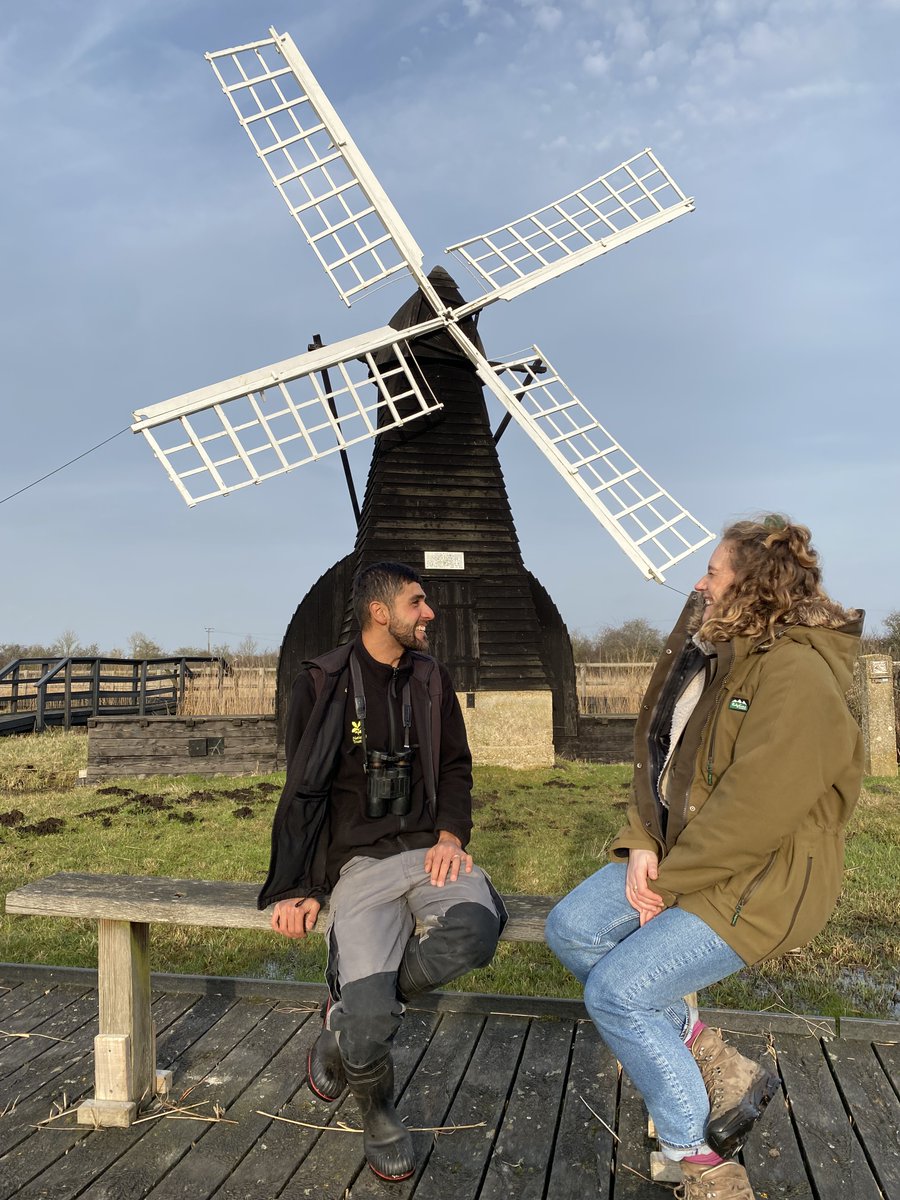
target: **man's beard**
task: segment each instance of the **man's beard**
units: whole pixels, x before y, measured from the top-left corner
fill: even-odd
[[[427,651],[429,646],[427,635],[427,628],[419,638],[416,634],[416,625],[402,625],[391,620],[388,626],[388,631],[400,645],[407,649]]]

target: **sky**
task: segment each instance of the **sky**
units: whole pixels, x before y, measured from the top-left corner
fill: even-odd
[[[31,0],[7,12],[0,35],[1,500],[0,517],[4,567],[0,600],[0,642],[51,642],[65,630],[110,650],[139,630],[166,649],[253,640],[276,649],[295,607],[318,577],[353,548],[354,520],[336,456],[189,510],[131,424],[133,410],[302,352],[316,332],[328,343],[383,325],[411,290],[402,280],[345,309],[268,179],[202,54],[268,37],[268,26],[290,33],[432,265],[456,267],[443,248],[543,206],[650,145],[696,206],[696,212],[482,315],[480,331],[492,359],[538,342],[575,393],[650,473],[711,530],[760,511],[782,511],[811,527],[834,598],[867,609],[869,633],[900,605],[895,529],[898,500],[897,314],[900,297],[900,75],[900,0],[333,0],[315,5],[292,0]],[[639,616],[667,629],[706,563],[706,547],[671,571],[665,587],[645,580],[515,426],[498,447],[525,563],[551,593],[571,631],[589,632]],[[108,444],[32,488],[26,485],[109,438]],[[368,451],[353,451],[357,488],[364,488]],[[478,292],[458,271],[464,295]]]

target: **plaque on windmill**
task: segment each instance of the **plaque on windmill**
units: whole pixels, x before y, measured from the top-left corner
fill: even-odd
[[[691,211],[694,206],[651,150],[642,151],[559,199],[490,232],[458,242],[448,249],[484,286],[481,296],[467,301],[446,269],[424,270],[422,251],[290,37],[270,29],[267,39],[205,56],[277,191],[346,306],[393,277],[406,277],[414,291],[387,324],[326,347],[316,337],[307,352],[135,412],[133,430],[142,434],[188,505],[245,488],[335,453],[342,456],[358,527],[356,546],[317,581],[297,610],[282,645],[278,683],[279,713],[300,663],[354,634],[348,591],[355,571],[383,558],[424,564],[429,602],[437,612],[431,649],[449,666],[459,692],[552,693],[554,737],[578,725],[570,641],[556,606],[522,561],[496,445],[512,420],[646,578],[661,582],[672,566],[712,539],[712,534],[648,474],[575,395],[540,348],[498,362],[487,357],[476,322],[482,310],[547,282]],[[357,505],[346,449],[367,439],[374,443],[364,502]],[[495,433],[490,427],[484,388],[498,400],[506,414]],[[535,724],[520,702],[519,725]]]
[[[461,552],[447,552],[426,550],[424,554],[425,571],[461,571],[465,569],[465,554]]]

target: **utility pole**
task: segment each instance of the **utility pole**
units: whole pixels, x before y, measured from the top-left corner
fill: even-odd
[[[211,639],[210,635],[214,627],[204,627],[205,631],[207,635],[207,650],[208,654],[211,654]]]

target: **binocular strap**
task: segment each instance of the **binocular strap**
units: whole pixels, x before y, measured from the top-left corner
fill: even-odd
[[[364,764],[368,762],[368,752],[365,721],[366,715],[366,700],[359,663],[355,654],[351,653],[349,660],[350,671],[353,685],[356,716],[360,723]],[[403,749],[409,751],[410,745],[412,711],[409,678],[403,685],[401,697],[403,720]],[[391,732],[389,751],[393,754],[397,752],[394,735],[394,716],[390,701],[388,707],[389,725]]]

